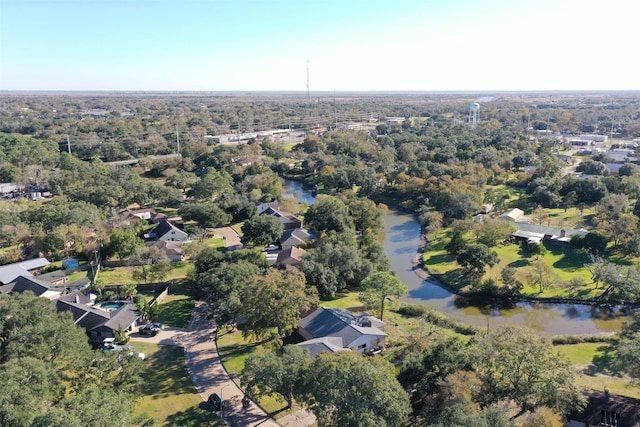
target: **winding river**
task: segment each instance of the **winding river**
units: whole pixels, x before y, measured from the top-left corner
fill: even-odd
[[[390,209],[385,216],[384,221],[385,235],[383,245],[385,252],[398,276],[410,289],[409,295],[403,299],[407,302],[424,304],[455,319],[471,325],[493,328],[499,325],[509,324],[526,325],[541,334],[556,335],[564,334],[571,335],[610,333],[618,331],[624,318],[618,313],[588,305],[576,304],[537,303],[523,302],[507,307],[502,307],[497,304],[489,303],[485,304],[475,301],[471,303],[447,290],[431,279],[423,280],[413,271],[412,259],[420,247],[420,225],[414,216]],[[311,204],[315,200],[310,191],[306,190],[298,181],[285,180],[283,191],[284,197],[294,197],[300,202]]]

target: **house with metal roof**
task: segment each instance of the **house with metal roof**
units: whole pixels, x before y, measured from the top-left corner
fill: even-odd
[[[41,257],[22,261],[6,265],[0,266],[0,282],[4,284],[8,284],[12,282],[20,276],[33,276],[32,272],[33,272],[49,265],[49,261],[45,258]]]

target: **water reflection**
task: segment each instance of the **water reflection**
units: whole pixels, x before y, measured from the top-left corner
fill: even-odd
[[[409,294],[403,299],[407,302],[426,305],[459,321],[476,326],[494,328],[499,325],[514,324],[527,326],[542,334],[557,335],[561,334],[574,335],[618,332],[625,317],[632,311],[615,309],[605,306],[596,306],[576,304],[563,304],[522,302],[515,304],[488,302],[476,299],[458,297],[431,280],[424,280],[417,276],[411,264],[412,259],[420,246],[420,226],[414,216],[389,209],[384,219],[385,231],[383,245],[385,252],[398,276],[409,288]],[[296,197],[299,202],[311,204],[316,200],[299,182],[286,180],[283,186],[285,197]]]

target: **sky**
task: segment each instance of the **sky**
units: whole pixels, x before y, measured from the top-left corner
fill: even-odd
[[[637,19],[640,8],[636,0],[207,0],[0,0],[0,90],[105,91],[304,91],[311,91],[518,91],[565,90],[640,90]]]

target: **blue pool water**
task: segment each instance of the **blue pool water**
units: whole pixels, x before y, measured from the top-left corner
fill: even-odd
[[[118,309],[124,305],[126,303],[122,302],[119,302],[113,301],[111,302],[107,302],[100,304],[100,308],[107,310],[114,310]]]

